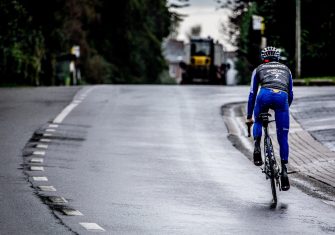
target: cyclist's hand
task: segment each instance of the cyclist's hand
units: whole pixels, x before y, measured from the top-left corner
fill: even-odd
[[[248,137],[251,137],[251,126],[252,126],[254,122],[252,118],[246,120],[246,124],[248,128]]]
[[[249,127],[249,124],[251,126],[254,122],[255,121],[251,118],[246,120],[246,123]]]

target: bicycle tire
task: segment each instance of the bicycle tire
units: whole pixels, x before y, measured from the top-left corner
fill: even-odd
[[[264,144],[266,155],[269,159],[270,175],[271,190],[273,198],[273,202],[276,206],[277,202],[277,198],[276,185],[275,178],[274,161],[273,163],[274,155],[274,151],[271,139],[269,136],[264,140]],[[273,159],[272,157],[273,155]]]
[[[273,199],[274,204],[278,203],[277,202],[277,198],[276,185],[273,169],[273,167],[271,167],[271,176],[270,180],[271,184],[271,188]]]

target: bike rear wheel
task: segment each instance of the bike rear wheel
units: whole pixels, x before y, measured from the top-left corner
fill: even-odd
[[[265,149],[265,153],[267,158],[269,159],[270,175],[271,190],[272,192],[274,206],[275,205],[277,204],[277,195],[276,188],[275,169],[275,162],[274,151],[271,139],[268,137],[264,139]]]
[[[276,204],[277,204],[277,199],[276,184],[274,175],[273,168],[272,166],[271,169],[272,167],[271,172],[271,179],[270,177],[271,187],[273,199],[273,203]]]

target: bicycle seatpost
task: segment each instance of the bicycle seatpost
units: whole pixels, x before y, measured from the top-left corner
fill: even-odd
[[[262,121],[262,123],[263,127],[267,127],[269,122],[270,122],[269,119],[269,117],[273,116],[269,113],[261,113],[259,116]]]

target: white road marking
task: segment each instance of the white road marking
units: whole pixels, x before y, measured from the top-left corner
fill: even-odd
[[[54,136],[50,133],[44,133],[43,136],[45,137],[49,137]]]
[[[56,130],[55,129],[51,129],[49,128],[44,131],[49,132],[56,132]]]
[[[83,216],[83,214],[77,210],[71,209],[62,209],[62,212],[67,215],[70,216]]]
[[[91,223],[83,222],[78,224],[82,225],[86,230],[93,231],[105,231],[102,227],[95,223]]]
[[[35,151],[31,154],[35,155],[44,156],[45,155],[45,151]]]
[[[52,192],[56,191],[55,187],[53,186],[38,186],[38,188],[42,191],[47,191]]]
[[[48,178],[46,177],[32,177],[34,181],[48,181]]]
[[[35,148],[47,149],[48,147],[48,145],[43,144],[39,144],[35,146],[37,147]]]
[[[81,94],[77,94],[69,105],[64,108],[63,110],[53,121],[54,124],[58,124],[63,122],[63,121],[75,107],[83,101],[86,97],[94,88],[95,87],[90,87],[92,88],[87,89],[83,92]]]
[[[60,126],[57,124],[49,124],[49,128],[58,128]]]
[[[63,197],[55,196],[54,196],[50,196],[49,199],[52,203],[59,204],[64,204],[69,202]]]
[[[53,122],[56,123],[62,123],[63,121],[66,117],[78,104],[74,103],[70,103],[59,115],[55,118]]]
[[[52,141],[49,139],[43,138],[39,140],[40,142],[49,143]]]
[[[32,171],[44,171],[44,167],[38,166],[31,166],[30,169]]]
[[[32,163],[43,163],[44,159],[40,158],[33,158],[29,161]]]

